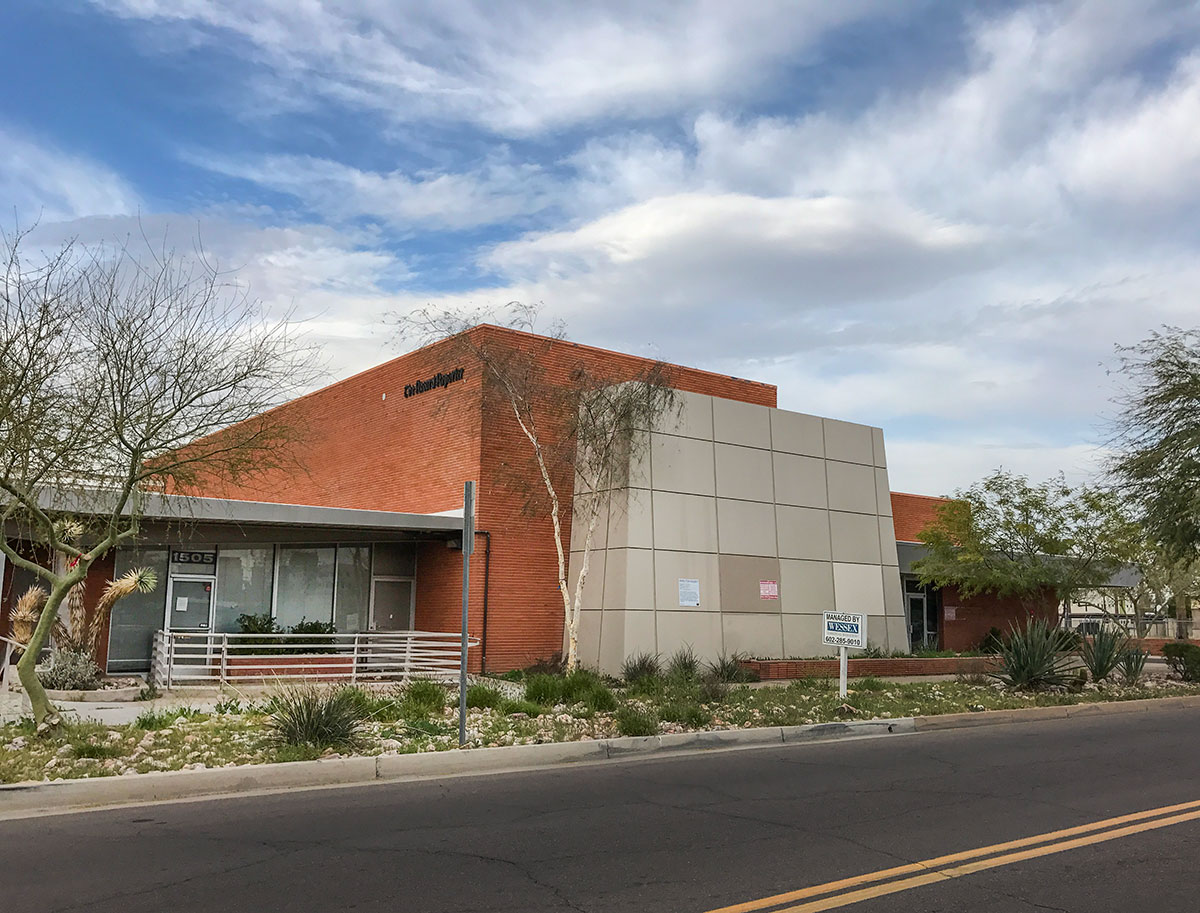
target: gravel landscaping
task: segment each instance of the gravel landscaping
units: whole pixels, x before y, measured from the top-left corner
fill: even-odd
[[[468,716],[469,749],[636,735],[889,718],[1200,694],[1200,686],[1161,676],[1147,677],[1134,688],[1108,683],[1083,685],[1080,690],[1014,691],[998,685],[967,681],[899,684],[869,678],[852,681],[849,696],[840,699],[834,680],[818,679],[761,687],[649,677],[616,688],[587,673],[576,678],[536,674],[523,681],[477,680],[467,693],[473,706]],[[52,738],[38,739],[29,720],[0,727],[0,783],[128,775],[156,771],[226,767],[338,756],[430,752],[457,749],[457,689],[423,683],[372,689],[292,688],[251,703],[228,700],[205,712],[185,706],[147,711],[133,724],[115,727],[93,722],[66,723]],[[310,713],[315,702],[328,712],[345,714],[353,732],[327,745]],[[301,727],[299,736],[283,731],[281,718]]]

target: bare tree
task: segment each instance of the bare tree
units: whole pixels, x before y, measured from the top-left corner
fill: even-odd
[[[562,324],[552,325],[547,333],[537,334],[538,307],[511,301],[501,316],[489,311],[442,311],[425,308],[395,318],[398,338],[422,344],[448,339],[466,357],[480,365],[487,385],[499,393],[529,444],[537,481],[530,482],[529,466],[510,467],[503,482],[524,498],[527,511],[549,518],[557,558],[558,588],[562,600],[567,644],[566,666],[569,672],[577,667],[580,612],[596,529],[606,506],[614,504],[613,494],[627,488],[630,470],[645,458],[650,438],[648,431],[679,406],[667,365],[656,361],[634,376],[600,376],[581,361],[570,367],[566,380],[553,373],[551,349],[566,339]],[[570,552],[561,493],[573,491],[574,522],[583,524],[578,573],[572,594],[568,560]],[[486,322],[533,335],[514,339],[475,329]]]
[[[0,235],[0,469],[0,548],[12,564],[37,574],[49,593],[17,668],[41,731],[57,725],[58,717],[37,678],[35,666],[69,593],[107,551],[136,538],[147,500],[165,494],[184,494],[277,468],[294,459],[296,430],[266,411],[308,385],[315,377],[313,352],[299,344],[289,322],[265,320],[256,304],[199,252],[186,257],[163,245],[136,257],[127,245],[109,249],[67,245],[50,255],[25,255],[29,234]],[[33,560],[28,550],[13,546],[10,536],[50,555],[47,561]]]

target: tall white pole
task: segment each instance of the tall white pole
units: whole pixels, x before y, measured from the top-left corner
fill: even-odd
[[[840,646],[839,669],[839,696],[845,698],[847,695],[848,660],[847,649],[845,646]]]
[[[463,558],[461,632],[459,720],[459,746],[466,744],[466,721],[468,641],[469,561],[473,551],[475,524],[474,509],[475,483],[471,480],[464,483],[463,522],[461,543]]]

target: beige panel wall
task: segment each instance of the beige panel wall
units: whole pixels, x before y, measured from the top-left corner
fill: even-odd
[[[722,613],[771,613],[778,614],[781,610],[782,599],[762,598],[760,584],[765,581],[774,581],[778,586],[780,579],[779,559],[773,558],[755,557],[721,554],[719,558],[720,602]]]
[[[602,570],[585,589],[586,609],[605,608],[588,618],[587,651],[607,672],[617,672],[624,657],[642,650],[667,654],[688,643],[705,659],[738,651],[764,656],[828,654],[820,644],[820,613],[831,609],[870,615],[872,642],[900,646],[905,632],[882,431],[868,426],[690,394],[680,394],[680,412],[658,422],[648,444],[649,457],[630,475],[634,485],[646,487],[618,493],[604,525]],[[699,581],[700,606],[679,606],[679,579]],[[780,599],[761,599],[760,581],[776,580]]]
[[[720,612],[720,579],[717,553],[680,552],[656,550],[654,554],[655,605],[658,610],[675,610]],[[700,606],[679,606],[679,583],[681,579],[699,581]]]

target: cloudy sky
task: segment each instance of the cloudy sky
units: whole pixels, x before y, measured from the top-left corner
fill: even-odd
[[[294,311],[328,353],[331,376],[343,376],[396,355],[382,315],[429,303],[494,307],[510,300],[539,301],[579,340],[778,384],[780,406],[884,426],[894,489],[943,494],[999,466],[1043,477],[1059,470],[1083,479],[1101,458],[1115,344],[1135,342],[1157,326],[1200,323],[1200,4],[1149,0],[1017,3],[916,0],[678,0],[587,2],[344,0],[8,0],[0,6],[4,95],[0,100],[0,206],[22,225],[39,219],[39,239],[115,240],[141,230],[189,245],[197,235],[274,312]]]

